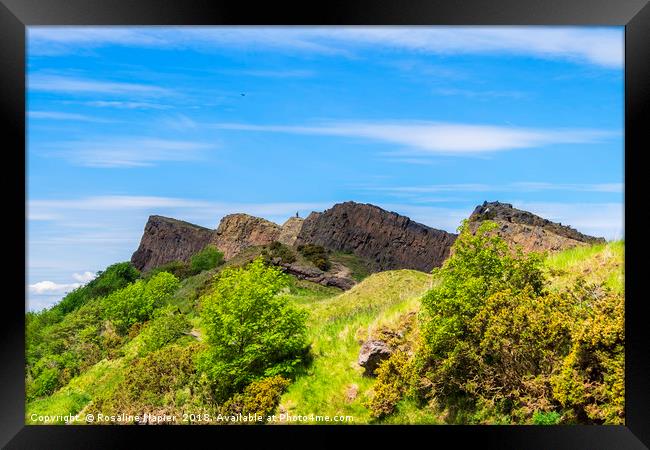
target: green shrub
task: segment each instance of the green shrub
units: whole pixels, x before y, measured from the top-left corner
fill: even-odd
[[[219,251],[214,245],[209,245],[191,257],[190,266],[194,273],[199,273],[203,271],[212,269],[223,263],[223,253]]]
[[[327,251],[324,247],[316,245],[311,244],[307,244],[298,246],[298,250],[308,261],[312,262],[315,266],[324,271],[331,269],[331,264]]]
[[[497,411],[509,411],[515,407],[511,401],[522,392],[527,392],[524,384],[529,383],[528,390],[540,389],[540,382],[535,376],[548,370],[557,360],[555,348],[562,345],[567,346],[568,336],[566,313],[551,317],[546,314],[566,303],[560,298],[544,293],[544,275],[541,255],[510,251],[505,241],[493,232],[497,225],[488,221],[482,223],[473,234],[466,220],[459,229],[460,233],[452,248],[451,255],[440,269],[434,269],[434,276],[439,283],[422,298],[421,319],[422,342],[416,360],[423,382],[418,383],[426,388],[417,390],[421,400],[435,398],[439,403],[447,405],[462,404],[464,408],[473,403],[493,404]]]
[[[213,383],[215,399],[220,403],[256,379],[278,375],[291,376],[301,363],[306,352],[306,312],[298,309],[277,294],[288,285],[288,277],[278,268],[265,266],[262,258],[258,258],[244,268],[227,268],[218,275],[212,292],[202,298],[202,316],[209,348],[201,360],[201,367]]]
[[[584,318],[576,324],[572,338],[573,342],[570,351],[561,364],[561,370],[553,377],[553,392],[556,399],[564,406],[571,409],[575,418],[580,422],[610,424],[624,424],[625,383],[624,342],[625,338],[624,315],[624,299],[622,294],[616,294],[603,285],[587,285],[580,282],[575,290],[579,299],[580,313]]]
[[[157,317],[151,321],[143,332],[142,343],[139,352],[143,355],[159,349],[183,336],[188,331],[191,329],[191,324],[185,316],[181,314],[175,314],[175,309],[163,308],[157,311]]]
[[[66,314],[77,309],[91,299],[105,296],[115,291],[123,288],[137,279],[141,273],[129,262],[123,262],[109,266],[103,271],[97,272],[97,277],[89,282],[85,285],[74,290],[68,294],[56,305],[51,309],[57,309],[61,314]]]
[[[294,252],[288,246],[277,241],[273,241],[268,247],[262,251],[262,255],[264,259],[267,264],[271,264],[274,260],[279,259],[281,263],[290,264],[296,261],[296,256]]]
[[[424,346],[423,350],[430,361],[442,359],[453,352],[455,348],[467,335],[470,321],[484,305],[488,297],[499,291],[509,290],[514,294],[526,288],[530,289],[533,295],[541,294],[544,277],[541,257],[533,253],[524,255],[520,252],[512,256],[504,239],[491,233],[497,226],[494,222],[484,221],[473,235],[468,224],[465,220],[459,229],[459,235],[452,247],[452,254],[441,267],[433,270],[434,275],[440,282],[422,298],[422,309]]]
[[[559,423],[561,416],[558,412],[554,411],[547,412],[539,411],[535,411],[532,418],[533,424],[538,425],[555,425]]]
[[[87,409],[87,413],[120,414],[141,415],[146,412],[154,414],[158,412],[166,414],[177,414],[181,418],[183,411],[179,408],[187,403],[187,397],[192,395],[193,390],[198,383],[196,370],[195,357],[202,347],[198,344],[182,347],[172,344],[151,353],[145,357],[138,359],[126,369],[122,381],[112,390],[95,398]]]
[[[50,395],[58,388],[59,382],[60,370],[56,367],[49,367],[42,370],[39,375],[28,387],[28,397],[33,398]]]
[[[280,400],[282,394],[291,382],[287,379],[278,375],[279,376],[270,377],[255,381],[250,384],[240,393],[233,395],[223,406],[221,410],[223,415],[256,415],[263,418],[262,424],[266,421],[269,416],[273,414]]]
[[[167,272],[172,274],[180,280],[185,279],[195,274],[195,273],[187,262],[177,261],[172,261],[147,272],[144,276],[145,279],[149,279],[158,274],[162,272]]]
[[[404,352],[398,350],[391,355],[388,359],[382,362],[376,371],[377,379],[373,387],[373,395],[366,405],[370,410],[371,417],[376,418],[382,418],[394,412],[396,405],[402,398],[408,389],[413,375],[413,367],[411,358]]]
[[[120,334],[124,335],[133,324],[146,321],[152,317],[154,309],[164,305],[178,287],[180,281],[174,276],[166,272],[161,272],[147,281],[139,280],[125,288],[111,294],[103,300],[105,317],[113,323]]]

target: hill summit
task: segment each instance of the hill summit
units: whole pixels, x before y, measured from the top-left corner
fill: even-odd
[[[313,212],[305,219],[294,217],[279,225],[265,219],[241,213],[224,216],[215,230],[170,218],[154,215],[149,217],[139,246],[131,260],[135,267],[144,272],[173,261],[186,261],[210,243],[223,252],[226,260],[234,258],[250,248],[268,246],[276,242],[295,250],[308,245],[322,247],[326,251],[353,255],[371,272],[398,269],[412,269],[428,272],[442,264],[448,256],[457,235],[418,223],[405,216],[385,210],[375,205],[349,201],[337,204],[322,212]],[[497,202],[479,204],[468,219],[473,228],[486,219],[494,221],[499,225],[497,232],[513,245],[521,245],[525,251],[556,251],[583,245],[605,242],[603,238],[585,235],[570,227],[515,208],[510,204]],[[322,277],[327,268],[316,275]],[[341,273],[340,264],[334,268]]]

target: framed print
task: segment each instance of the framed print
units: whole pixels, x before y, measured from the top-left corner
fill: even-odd
[[[24,285],[7,276],[11,294],[4,302],[1,444],[9,448],[129,448],[137,437],[167,446],[186,445],[189,439],[317,443],[361,438],[376,441],[413,434],[413,442],[447,442],[498,448],[648,448],[648,335],[642,282],[645,210],[640,198],[648,105],[650,9],[645,2],[462,2],[348,2],[297,6],[139,0],[131,2],[31,1],[3,0],[0,6],[3,116],[8,197],[15,201],[5,214],[16,230],[6,232],[11,251],[5,266],[23,275]]]

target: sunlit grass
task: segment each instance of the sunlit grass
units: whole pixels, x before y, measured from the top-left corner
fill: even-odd
[[[584,277],[587,282],[597,282],[604,281],[609,288],[616,292],[622,293],[624,289],[624,241],[620,240],[602,244],[577,247],[553,254],[547,258],[546,265],[550,270],[552,285],[559,289],[566,288],[579,277]]]
[[[304,306],[310,310],[309,327],[309,337],[312,343],[313,362],[288,390],[282,398],[279,411],[291,414],[350,415],[354,417],[354,423],[370,423],[369,411],[364,405],[374,380],[363,375],[363,369],[356,364],[360,345],[357,339],[367,329],[371,329],[379,323],[386,323],[417,307],[419,296],[429,288],[431,280],[430,274],[408,270],[384,272],[372,275],[351,290],[333,298]]]

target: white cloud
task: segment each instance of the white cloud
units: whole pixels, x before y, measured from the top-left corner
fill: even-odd
[[[63,294],[81,286],[81,283],[60,284],[50,281],[42,281],[32,284],[28,285],[28,289],[30,293],[42,295],[45,294]]]
[[[72,277],[78,282],[82,283],[86,283],[96,278],[96,274],[92,272],[86,271],[82,273],[73,273]]]
[[[80,114],[70,113],[51,111],[29,111],[27,115],[29,119],[61,120],[66,121],[74,121],[97,122],[109,122],[106,120],[102,119],[88,116]]]
[[[487,100],[498,98],[517,99],[524,99],[528,94],[518,91],[498,91],[492,90],[480,91],[464,89],[450,88],[439,88],[432,91],[435,94],[446,96],[462,96],[470,99]]]
[[[413,121],[411,122],[338,122],[308,126],[258,125],[236,123],[222,123],[213,125],[219,129],[243,131],[338,136],[365,139],[403,146],[423,153],[457,155],[469,155],[517,149],[523,149],[555,144],[570,144],[593,143],[619,134],[609,131],[586,129],[541,129],[449,123]]]
[[[298,69],[294,70],[259,70],[235,69],[233,70],[221,70],[220,72],[225,74],[265,78],[306,78],[314,76],[314,72],[310,70],[302,70]]]
[[[624,189],[624,183],[602,183],[590,184],[568,183],[556,183],[534,182],[522,182],[518,183],[513,183],[512,187],[516,189],[530,191],[541,191],[554,190],[565,191],[588,192],[613,193],[623,193]]]
[[[53,54],[108,45],[121,45],[166,48],[191,48],[201,50],[224,47],[288,50],[294,52],[303,52],[351,56],[355,50],[367,47],[374,47],[429,54],[510,54],[552,59],[559,59],[591,64],[608,68],[621,68],[623,64],[623,28],[512,26],[430,26],[424,27],[380,26],[320,27],[180,27],[158,28],[92,27],[29,27],[28,32],[29,51],[36,54]]]
[[[105,81],[70,77],[66,76],[42,74],[37,73],[35,74],[28,74],[27,78],[28,90],[33,91],[41,91],[53,93],[82,94],[102,94],[125,95],[137,95],[154,96],[169,95],[173,93],[169,90],[158,86],[143,84],[112,81]]]
[[[418,186],[363,186],[359,189],[369,191],[380,191],[395,194],[414,194],[448,192],[518,192],[525,191],[529,192],[552,191],[583,192],[610,193],[623,193],[624,189],[624,183],[559,183],[537,182],[516,182],[497,185],[492,185],[476,183],[442,184]]]
[[[52,143],[47,144],[46,148],[53,150],[53,155],[66,158],[73,164],[87,167],[106,168],[128,168],[152,166],[159,162],[172,161],[194,161],[200,159],[203,151],[215,148],[214,144],[191,141],[183,141],[152,138],[112,138],[100,139],[96,138],[91,141],[79,141]]]
[[[95,107],[106,108],[129,109],[169,109],[171,106],[147,102],[119,101],[91,101],[84,104]]]

